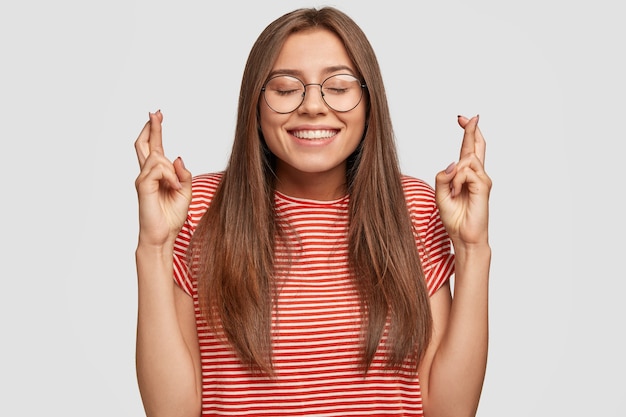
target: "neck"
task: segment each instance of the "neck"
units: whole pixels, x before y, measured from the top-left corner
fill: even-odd
[[[277,172],[278,179],[276,185],[277,190],[284,194],[292,197],[322,201],[336,200],[344,196],[347,192],[346,176],[345,169],[343,170],[319,173],[305,173],[301,172],[296,174],[292,172],[287,173],[285,169],[278,169]]]

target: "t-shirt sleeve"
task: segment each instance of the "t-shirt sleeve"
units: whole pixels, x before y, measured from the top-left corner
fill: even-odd
[[[421,180],[409,177],[405,177],[403,181],[405,196],[413,225],[416,242],[429,294],[431,296],[449,280],[454,271],[454,255],[449,237],[444,227],[437,207],[433,188]]]
[[[193,231],[193,228],[190,221],[190,216],[188,215],[186,220],[174,243],[173,260],[173,274],[176,284],[184,290],[188,295],[192,296],[193,292],[193,284],[190,277],[187,259],[187,252]]]
[[[173,260],[173,276],[174,280],[188,295],[192,296],[194,291],[195,285],[188,268],[187,253],[190,245],[191,239],[197,225],[208,208],[222,177],[222,173],[214,173],[195,176],[192,181],[192,199],[186,220],[181,229],[174,243]]]

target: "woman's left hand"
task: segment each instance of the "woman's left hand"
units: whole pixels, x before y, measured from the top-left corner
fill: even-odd
[[[441,216],[444,225],[455,246],[459,244],[464,245],[488,244],[488,203],[492,182],[484,169],[486,143],[478,126],[478,115],[470,119],[459,115],[458,122],[464,130],[459,162],[450,164],[447,169],[438,173],[436,177],[436,200]]]

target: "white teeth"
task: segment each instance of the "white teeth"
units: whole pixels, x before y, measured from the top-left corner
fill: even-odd
[[[297,137],[301,139],[322,139],[331,137],[335,135],[337,131],[331,130],[303,130],[299,131],[293,131],[292,134]]]

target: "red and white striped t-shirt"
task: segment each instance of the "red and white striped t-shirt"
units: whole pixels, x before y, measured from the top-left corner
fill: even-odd
[[[384,339],[366,377],[359,368],[361,351],[360,339],[361,323],[358,295],[349,277],[347,262],[348,196],[332,201],[314,201],[290,197],[276,192],[275,205],[278,216],[287,220],[297,235],[297,255],[289,258],[289,274],[280,278],[281,284],[273,320],[273,361],[277,375],[272,379],[250,372],[248,367],[241,364],[232,348],[209,330],[198,309],[197,283],[189,278],[185,264],[185,254],[193,231],[209,205],[221,178],[221,174],[207,174],[194,177],[193,196],[187,220],[175,243],[174,269],[175,281],[194,299],[202,366],[202,416],[263,416],[422,416],[422,405],[419,379],[414,374],[385,370]],[[416,233],[416,238],[430,296],[453,274],[454,262],[449,240],[438,214],[432,188],[420,180],[406,176],[401,180]],[[283,247],[276,245],[277,270],[288,259]]]

